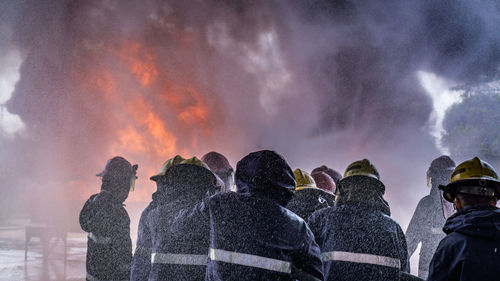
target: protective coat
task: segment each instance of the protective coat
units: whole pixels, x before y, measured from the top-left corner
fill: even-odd
[[[140,218],[138,229],[138,233],[135,252],[132,261],[131,272],[131,276],[130,280],[135,281],[148,280],[151,268],[152,240],[151,231],[148,217],[150,212],[158,206],[159,196],[160,198],[160,193],[156,192],[152,195],[153,200],[143,211]]]
[[[118,199],[109,192],[104,190],[99,193],[91,196],[87,201],[81,211],[79,220],[81,226],[84,231],[88,232],[87,255],[86,270],[87,268],[87,280],[91,281],[98,280],[130,280],[130,265],[132,257],[132,244],[130,236],[130,219],[122,203],[126,199]]]
[[[401,227],[389,217],[389,208],[383,197],[379,187],[373,187],[375,179],[359,176],[357,180],[341,182],[335,207],[320,210],[312,215],[309,221],[309,225],[322,252],[324,280],[400,280],[401,272],[409,272],[406,241]]]
[[[294,196],[287,205],[287,209],[291,210],[293,212],[306,221],[309,219],[309,218],[315,211],[332,206],[334,202],[334,195],[326,192],[318,188],[305,188],[300,190],[296,190]]]
[[[260,151],[249,154],[238,163],[236,174],[237,193],[224,193],[216,195],[200,206],[200,212],[207,212],[210,223],[210,246],[208,266],[205,280],[216,281],[236,280],[240,281],[251,280],[322,280],[321,263],[319,249],[309,228],[303,220],[284,207],[290,199],[292,194],[290,190],[295,188],[295,182],[292,171],[281,156],[271,151]]]
[[[168,169],[165,176],[168,180],[166,190],[162,194],[157,207],[150,212],[148,216],[152,237],[152,253],[151,257],[152,263],[149,280],[203,280],[205,275],[209,244],[209,219],[203,214],[199,212],[194,212],[196,206],[206,197],[217,189],[215,176],[208,170],[199,166],[187,164],[179,164]]]
[[[500,272],[500,209],[493,207],[483,207],[467,208],[467,207],[452,216],[447,220],[443,230],[447,235],[440,243],[431,261],[429,276],[428,280],[435,281],[448,280],[452,281],[457,280],[463,281],[474,280],[488,281],[499,280]]]

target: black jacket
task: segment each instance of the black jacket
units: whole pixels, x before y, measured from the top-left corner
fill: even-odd
[[[398,223],[389,217],[389,209],[387,203],[382,197],[383,193],[369,193],[375,189],[370,186],[372,179],[364,177],[349,183],[353,185],[347,188],[348,182],[341,182],[340,189],[337,200],[337,206],[320,210],[313,214],[308,222],[314,234],[322,253],[323,265],[323,272],[326,280],[400,280],[401,272],[409,272],[406,241],[402,230]],[[364,198],[368,193],[370,198]],[[375,199],[376,194],[380,197]]]
[[[88,237],[86,267],[88,280],[96,279],[101,280],[129,280],[130,276],[130,265],[132,257],[132,244],[130,236],[130,219],[122,203],[124,199],[118,201],[109,191],[102,191],[99,193],[91,196],[84,206],[80,213],[79,221],[83,230],[89,233]]]
[[[148,217],[150,212],[157,207],[160,195],[157,191],[152,196],[152,201],[143,211],[140,218],[138,229],[138,233],[135,252],[132,261],[131,272],[131,276],[130,280],[135,281],[148,280],[151,268],[152,240],[150,225]]]
[[[290,190],[295,187],[295,181],[291,169],[282,157],[271,151],[258,151],[250,154],[238,162],[236,174],[237,193],[224,193],[216,195],[200,206],[200,211],[206,213],[210,223],[210,250],[205,281],[215,281],[294,280],[322,280],[320,252],[312,233],[306,223],[299,217],[284,207],[291,198],[292,194]]]
[[[291,210],[293,212],[303,219],[307,221],[312,214],[316,211],[320,209],[333,206],[334,200],[334,195],[328,193],[318,188],[305,188],[300,190],[296,190],[294,196],[287,205],[287,209]]]
[[[205,275],[209,244],[209,220],[205,215],[194,211],[201,201],[217,189],[215,176],[208,170],[198,166],[186,164],[178,164],[168,169],[165,176],[168,180],[166,189],[159,200],[158,206],[150,212],[148,216],[152,237],[152,264],[149,280],[203,280]]]
[[[452,216],[447,220],[443,230],[447,235],[440,243],[433,257],[430,265],[429,280],[435,281],[448,280],[458,280],[462,281],[473,280],[489,281],[500,280],[500,209],[493,207],[477,207],[475,208],[465,208]]]
[[[437,186],[433,186],[431,190],[431,194],[422,198],[418,204],[409,224],[406,233],[406,238],[408,246],[409,258],[416,249],[419,243],[423,243],[421,245],[419,261],[419,276],[422,278],[427,278],[429,265],[433,255],[440,241],[446,236],[442,229],[446,221],[444,216],[441,197],[442,197],[442,192],[438,190]]]

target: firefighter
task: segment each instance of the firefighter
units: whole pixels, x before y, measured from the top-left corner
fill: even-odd
[[[217,180],[214,174],[209,170],[208,166],[197,158],[193,157],[167,169],[164,175],[156,179],[158,184],[165,186],[165,190],[160,196],[159,205],[149,213],[149,218],[153,243],[151,259],[151,272],[148,280],[203,280],[205,275],[209,243],[209,231],[208,220],[205,216],[193,215],[192,209],[205,198],[218,191]]]
[[[200,211],[208,211],[207,217],[210,222],[210,242],[209,257],[206,276],[205,280],[236,280],[240,281],[251,280],[322,280],[321,261],[319,249],[310,230],[305,222],[285,207],[288,202],[292,197],[295,184],[293,173],[283,157],[273,151],[264,150],[251,153],[238,162],[235,175],[237,191],[217,194],[200,205]]]
[[[441,231],[446,221],[443,206],[443,201],[442,192],[438,187],[447,183],[452,171],[456,167],[454,162],[449,156],[440,156],[432,161],[427,172],[427,182],[430,189],[430,194],[421,199],[417,206],[406,232],[406,236],[408,247],[408,256],[410,257],[416,249],[419,243],[421,243],[418,272],[419,277],[426,279],[428,275],[429,264],[436,248],[441,240],[446,235]]]
[[[293,171],[296,182],[296,186],[294,196],[287,205],[287,208],[305,220],[306,220],[316,211],[323,208],[329,207],[329,200],[331,203],[331,195],[316,186],[314,179],[306,172],[300,169],[297,169]],[[330,176],[325,174],[326,178]]]
[[[443,190],[443,198],[453,203],[458,211],[447,220],[442,230],[448,235],[440,243],[430,263],[428,280],[436,281],[441,280],[459,280],[463,281],[474,280],[488,281],[499,280],[500,276],[500,211],[496,206],[500,193],[500,182],[497,174],[491,165],[476,157],[460,164],[455,168],[447,185],[439,188]]]
[[[129,280],[130,276],[130,265],[132,257],[132,244],[130,236],[130,219],[124,207],[123,203],[128,196],[130,190],[133,190],[136,178],[137,165],[132,165],[125,159],[121,157],[114,157],[107,162],[103,171],[96,175],[102,177],[102,183],[100,193],[92,195],[87,201],[80,213],[79,221],[81,226],[84,231],[88,232],[87,254],[86,261],[86,280],[90,281],[107,280]]]
[[[177,154],[176,156],[168,160],[163,164],[159,173],[151,177],[151,180],[156,182],[157,186],[157,191],[152,194],[152,200],[148,206],[144,210],[141,215],[138,228],[138,233],[135,251],[132,261],[131,272],[131,276],[130,280],[133,281],[148,280],[151,268],[152,240],[149,221],[148,218],[150,211],[157,207],[161,196],[166,188],[165,181],[159,180],[164,177],[166,170],[172,166],[180,163],[186,159]]]
[[[225,188],[221,190],[222,192],[229,191],[233,191],[234,181],[234,171],[229,162],[225,156],[217,152],[209,152],[203,156],[201,160],[208,165],[211,171],[217,175],[224,183]]]
[[[381,181],[377,169],[366,159],[349,164],[336,190],[336,207],[319,210],[310,217],[309,224],[315,236],[322,253],[324,280],[399,280],[402,272],[409,272],[409,265],[405,238],[402,230],[398,223],[391,219],[389,205],[384,199],[385,186]]]
[[[342,175],[338,172],[337,171],[332,169],[325,165],[323,165],[321,166],[316,168],[311,171],[311,175],[312,175],[317,172],[323,172],[330,176],[334,181],[336,186],[338,186],[339,182],[342,178]]]

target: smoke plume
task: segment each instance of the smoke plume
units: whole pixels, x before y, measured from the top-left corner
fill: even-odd
[[[349,163],[367,157],[378,166],[396,217],[408,217],[413,210],[409,209],[425,192],[425,172],[431,160],[439,155],[428,129],[429,116],[433,109],[431,99],[420,84],[417,71],[426,71],[462,83],[487,79],[498,71],[500,62],[500,13],[496,1],[278,1],[140,1],[26,1],[4,4],[1,24],[8,32],[3,34],[1,49],[19,49],[23,58],[19,80],[6,106],[9,112],[20,116],[26,127],[14,140],[3,140],[2,166],[10,169],[1,178],[25,194],[37,189],[54,190],[62,197],[84,197],[98,190],[98,180],[93,176],[113,155],[122,155],[139,166],[138,200],[147,200],[154,187],[147,179],[168,158],[178,154],[199,156],[211,150],[221,151],[234,162],[253,150],[267,148],[275,149],[286,157],[292,165],[307,169],[326,164],[342,172]]]

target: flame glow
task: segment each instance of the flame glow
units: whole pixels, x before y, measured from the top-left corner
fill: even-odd
[[[106,105],[101,108],[107,111],[108,120],[101,120],[107,124],[103,129],[112,131],[114,137],[105,154],[109,156],[122,155],[131,161],[139,163],[139,176],[138,187],[135,192],[131,194],[132,200],[146,201],[150,199],[154,184],[148,180],[150,176],[157,173],[162,163],[177,154],[181,154],[187,157],[198,151],[199,138],[203,138],[204,142],[208,141],[212,135],[214,97],[208,102],[208,95],[200,90],[195,83],[189,83],[189,77],[183,77],[182,82],[178,82],[171,78],[168,71],[161,67],[154,52],[137,42],[126,42],[122,48],[103,48],[102,59],[95,57],[93,69],[85,74],[81,75],[85,92],[96,95],[96,101],[101,102]],[[95,187],[89,185],[89,189],[95,192]],[[87,196],[90,192],[82,192]],[[149,186],[149,188],[140,188],[144,186]]]

